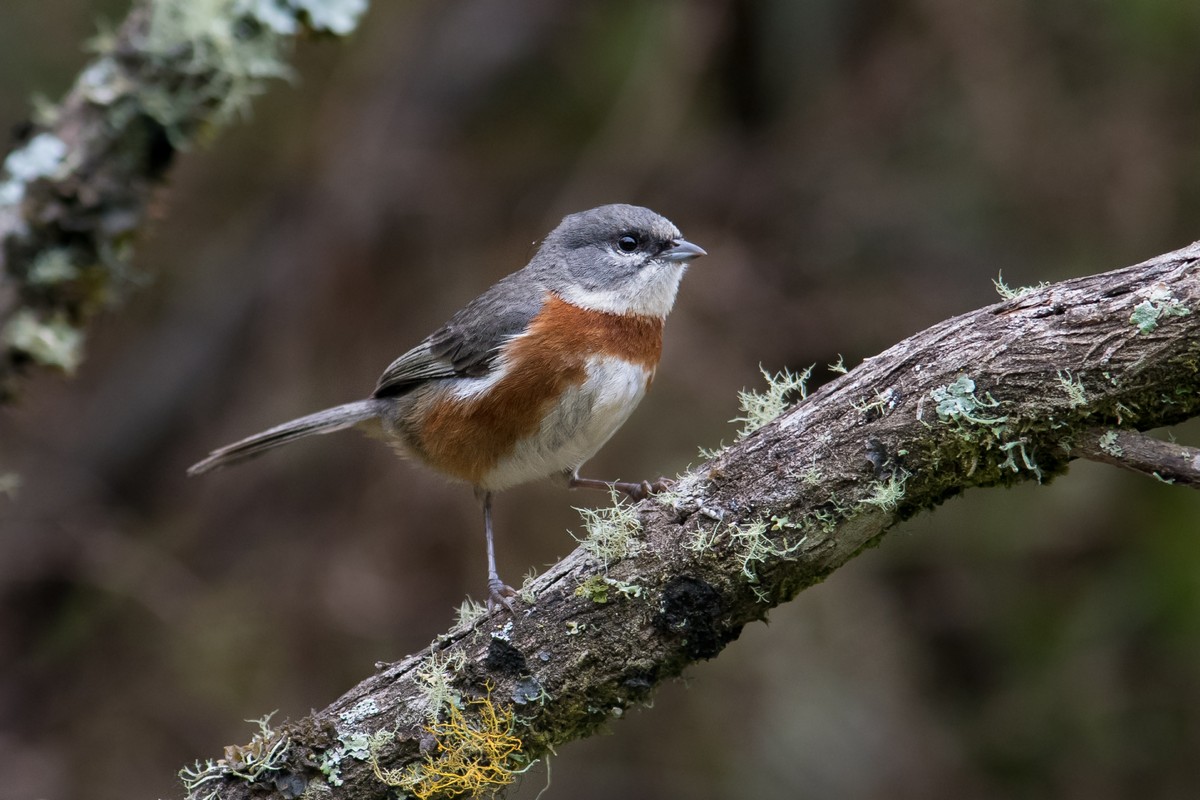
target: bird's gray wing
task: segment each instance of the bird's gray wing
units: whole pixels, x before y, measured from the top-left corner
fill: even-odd
[[[526,273],[518,272],[508,276],[456,313],[448,322],[418,345],[394,361],[381,375],[373,396],[381,397],[401,395],[429,380],[458,377],[483,377],[490,373],[502,345],[512,337],[524,331],[540,309],[546,290]]]

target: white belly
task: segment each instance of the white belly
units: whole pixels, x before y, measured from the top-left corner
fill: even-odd
[[[482,489],[497,491],[525,482],[575,470],[597,452],[626,420],[643,397],[653,371],[614,357],[594,357],[586,363],[587,378],[581,386],[570,388],[543,422],[537,434],[517,444],[512,453],[494,467],[482,483]]]

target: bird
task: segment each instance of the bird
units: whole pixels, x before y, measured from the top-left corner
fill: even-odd
[[[579,470],[624,423],[649,389],[661,356],[664,323],[689,263],[707,252],[686,239],[670,220],[644,207],[614,203],[567,215],[545,238],[527,265],[503,278],[451,316],[445,324],[395,360],[382,373],[371,396],[294,419],[215,450],[187,470],[193,476],[237,464],[304,437],[354,428],[385,441],[400,455],[471,486],[482,505],[487,552],[488,610],[502,606],[515,614],[510,598],[517,593],[497,575],[492,518],[492,495],[513,486],[558,475],[572,488],[605,489],[643,500],[657,485],[580,477]]]

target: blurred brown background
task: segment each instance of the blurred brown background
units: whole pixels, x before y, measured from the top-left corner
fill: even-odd
[[[212,447],[302,413],[367,394],[385,365],[500,276],[520,266],[562,214],[610,201],[640,202],[664,213],[710,252],[685,279],[653,393],[587,472],[629,479],[675,473],[732,432],[736,389],[759,382],[757,368],[857,362],[931,323],[994,301],[993,277],[1018,285],[1121,267],[1200,238],[1200,6],[1168,0],[807,0],[669,2],[510,0],[377,2],[349,43],[311,42],[299,49],[295,83],[274,85],[247,121],[181,161],[137,258],[145,281],[95,326],[87,362],[75,380],[43,375],[28,382],[21,406],[0,410],[0,472],[23,476],[16,497],[0,496],[0,799],[179,797],[176,768],[250,737],[249,716],[300,716],[446,629],[460,599],[483,588],[483,546],[472,494],[394,459],[384,446],[348,435],[310,441],[233,471],[187,481],[183,469]],[[1195,493],[1083,463],[1050,486],[974,492],[905,524],[884,542],[661,692],[652,710],[631,713],[606,736],[562,748],[547,798],[1195,798],[1200,776],[1200,500]],[[11,127],[27,115],[32,92],[59,97],[86,59],[80,48],[100,17],[123,17],[120,0],[9,2],[0,29],[0,123]],[[597,500],[550,484],[512,490],[497,501],[501,572],[511,580],[570,551],[575,506]],[[513,795],[532,799],[545,782],[538,767]],[[1195,444],[1198,427],[1174,432]]]

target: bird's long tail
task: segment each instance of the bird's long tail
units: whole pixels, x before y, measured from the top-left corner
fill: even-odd
[[[380,401],[376,399],[367,399],[330,408],[278,425],[272,428],[215,450],[206,458],[187,469],[188,475],[197,475],[228,466],[256,457],[264,452],[314,434],[323,434],[341,430],[378,417],[381,410]]]

